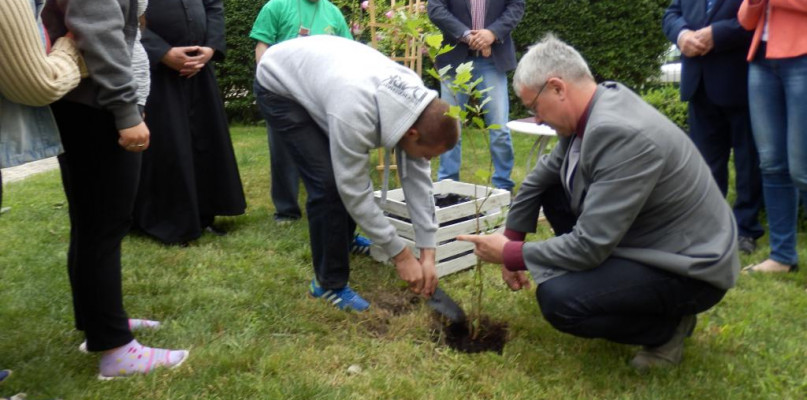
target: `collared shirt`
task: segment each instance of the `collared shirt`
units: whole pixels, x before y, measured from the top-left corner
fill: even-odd
[[[472,29],[477,30],[484,29],[485,27],[486,0],[470,0],[471,7],[472,21]]]

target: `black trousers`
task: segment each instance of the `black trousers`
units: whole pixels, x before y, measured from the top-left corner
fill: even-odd
[[[284,151],[288,154],[298,170],[307,192],[306,210],[309,227],[309,233],[313,264],[316,277],[321,286],[326,289],[339,289],[347,285],[350,273],[349,262],[349,249],[354,233],[356,225],[344,205],[339,195],[331,159],[329,138],[300,104],[256,86],[256,98],[270,128]]]
[[[670,340],[683,315],[700,313],[712,307],[722,299],[726,292],[705,282],[664,271],[652,266],[621,258],[610,257],[597,267],[583,272],[571,272],[549,280],[539,285],[536,295],[542,314],[551,325],[562,332],[585,338],[601,338],[619,343],[640,345],[657,346]],[[571,231],[577,219],[570,210],[562,187],[558,186],[545,194],[542,199],[545,214],[557,236]]]
[[[68,269],[72,293],[76,328],[85,332],[89,351],[101,351],[119,347],[133,340],[128,324],[128,318],[122,303],[121,280],[121,241],[130,229],[134,202],[139,178],[141,154],[126,151],[117,144],[118,134],[112,114],[98,109],[62,100],[52,105],[65,151],[59,158],[64,188],[69,206],[70,230],[70,242],[68,254]]]
[[[688,104],[690,131],[689,135],[708,165],[719,188],[725,197],[729,184],[729,174],[728,167],[732,150],[734,154],[735,184],[736,194],[733,210],[741,237],[760,238],[765,232],[759,220],[759,212],[763,206],[762,181],[759,157],[752,133],[748,103],[746,102],[739,106],[720,106],[709,100],[702,83]]]

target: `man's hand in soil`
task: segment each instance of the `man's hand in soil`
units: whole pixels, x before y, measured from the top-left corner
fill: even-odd
[[[411,291],[417,294],[421,294],[423,291],[425,282],[422,265],[415,257],[411,250],[406,246],[404,250],[394,257],[397,272],[400,278],[408,283]]]
[[[438,283],[435,261],[435,249],[431,248],[420,248],[420,265],[421,263],[424,279],[424,286],[421,295],[428,298],[432,295],[437,287]]]

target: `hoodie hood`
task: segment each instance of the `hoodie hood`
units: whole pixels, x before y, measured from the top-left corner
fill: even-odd
[[[394,148],[406,132],[415,122],[422,112],[431,101],[437,97],[437,92],[424,87],[421,80],[415,74],[400,74],[396,73],[382,80],[376,93],[376,100],[378,107],[381,142],[382,146],[388,149]]]

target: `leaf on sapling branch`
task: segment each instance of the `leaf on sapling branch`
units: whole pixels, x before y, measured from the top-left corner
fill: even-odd
[[[467,73],[470,75],[473,69],[473,63],[471,62],[466,62],[458,65],[456,69],[457,73]]]
[[[472,118],[472,122],[480,129],[485,129],[485,121],[481,118],[477,116],[475,116]]]
[[[484,95],[494,89],[492,88],[494,87],[488,87],[486,88],[478,91],[478,92],[480,96],[483,95]]]
[[[429,35],[425,37],[425,43],[431,48],[436,49],[440,49],[443,40],[443,36],[441,35],[436,34],[434,35]]]
[[[487,103],[491,101],[491,98],[488,96],[481,100],[479,105],[480,109],[484,107]]]
[[[460,106],[454,105],[449,106],[449,111],[445,114],[453,118],[463,120],[460,117],[462,112]]]

